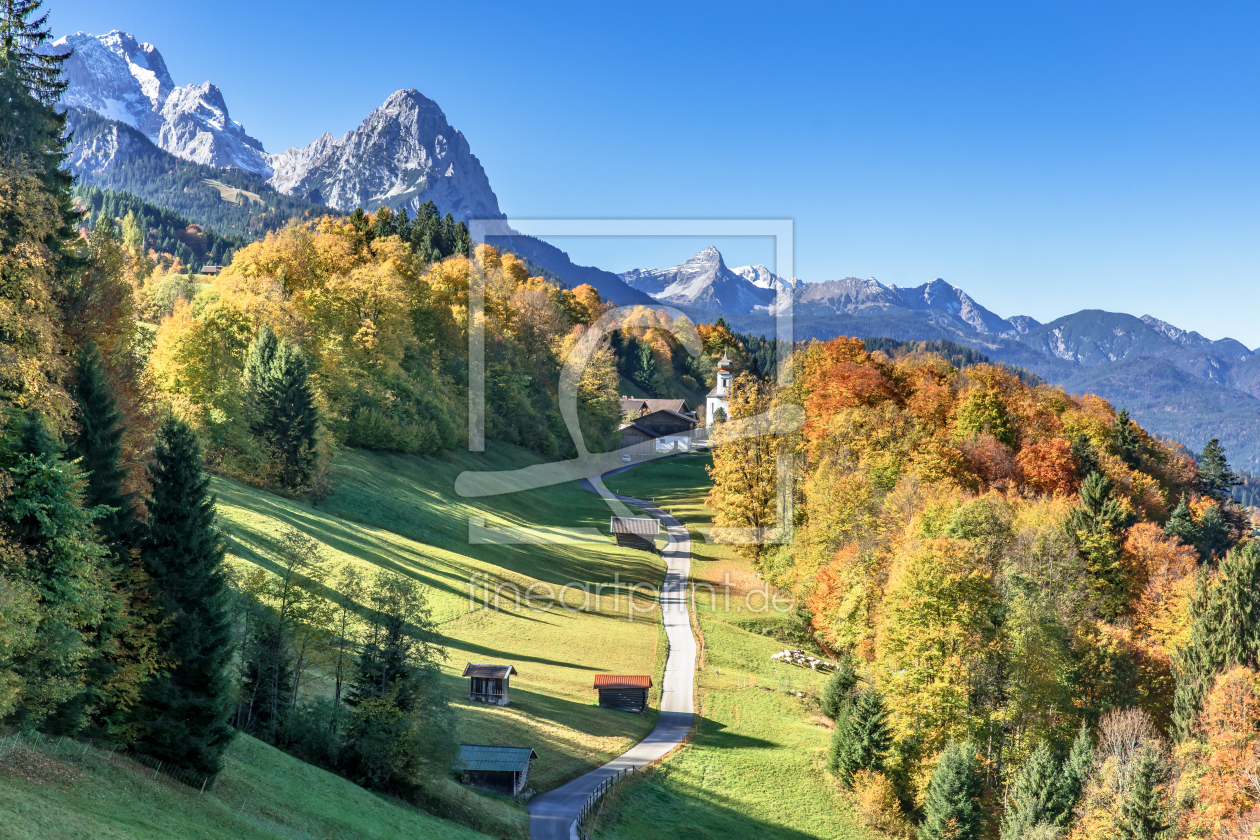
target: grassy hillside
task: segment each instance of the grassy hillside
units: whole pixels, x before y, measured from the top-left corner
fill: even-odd
[[[656,714],[628,715],[598,708],[592,685],[595,673],[658,673],[665,656],[656,603],[638,598],[633,622],[628,618],[627,601],[621,596],[616,611],[608,588],[599,610],[569,611],[535,601],[536,609],[513,603],[512,586],[544,596],[571,582],[590,585],[608,581],[660,583],[664,566],[657,555],[617,548],[607,536],[592,544],[469,544],[469,517],[484,517],[486,528],[542,528],[597,527],[607,532],[608,508],[595,496],[572,484],[482,500],[462,500],[453,491],[454,478],[463,470],[513,470],[540,460],[517,448],[494,447],[486,454],[454,453],[427,458],[347,450],[338,455],[334,494],[317,509],[221,479],[213,484],[233,561],[271,567],[281,529],[295,526],[322,543],[327,559],[398,572],[425,584],[449,657],[442,670],[459,716],[459,736],[463,742],[531,746],[540,754],[530,777],[531,787],[540,792],[560,784],[623,752],[652,728]],[[467,662],[513,663],[521,673],[511,683],[512,704],[504,709],[466,701],[467,682],[458,676]],[[484,610],[484,598],[501,584],[500,610]],[[569,590],[566,602],[575,607],[581,600],[580,591]],[[477,607],[470,611],[470,590]]]
[[[440,840],[471,840],[487,836],[374,794],[332,774],[311,767],[247,736],[239,736],[228,751],[224,770],[213,789],[201,794],[126,758],[68,742],[37,745],[26,742],[6,745],[0,759],[0,838],[7,840],[46,840],[52,838],[155,840],[259,840],[274,838],[386,838]]]
[[[692,574],[697,583],[710,583],[721,594],[729,585],[730,599],[708,600],[700,588],[698,618],[703,635],[702,663],[697,683],[701,723],[694,739],[652,771],[627,783],[607,800],[591,832],[602,838],[656,838],[662,825],[672,825],[671,835],[718,840],[741,838],[864,838],[870,836],[855,824],[851,800],[826,771],[824,753],[830,737],[830,722],[817,711],[817,696],[825,676],[774,662],[769,655],[787,646],[780,638],[786,619],[776,611],[757,612],[764,599],[754,592],[762,585],[748,563],[727,548],[705,544],[701,535],[711,524],[711,512],[702,504],[710,483],[704,470],[708,457],[684,457],[651,463],[605,480],[610,490],[642,498],[651,497],[687,522],[694,534]]]

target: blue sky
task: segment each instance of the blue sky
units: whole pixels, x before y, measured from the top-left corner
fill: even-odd
[[[48,0],[54,32],[126,30],[160,48],[178,85],[211,80],[221,87],[233,115],[272,152],[351,129],[397,88],[414,87],[438,102],[481,159],[506,214],[524,217],[786,217],[796,220],[796,274],[811,281],[855,275],[908,286],[943,276],[1001,315],[1027,314],[1045,321],[1086,307],[1148,314],[1215,338],[1227,335],[1260,346],[1260,40],[1260,6],[1253,3],[834,3],[823,5],[572,4],[528,9],[527,4],[219,2],[211,5],[127,0]],[[563,241],[575,259],[615,270],[677,263],[704,245],[691,240]],[[766,240],[718,243],[732,265],[773,260]]]

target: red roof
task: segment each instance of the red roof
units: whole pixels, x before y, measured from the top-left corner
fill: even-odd
[[[601,674],[594,677],[594,688],[598,689],[605,688],[649,688],[652,684],[651,677],[647,675],[623,675]]]

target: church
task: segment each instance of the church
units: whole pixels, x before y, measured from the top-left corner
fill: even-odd
[[[731,392],[732,370],[732,364],[726,352],[718,363],[717,368],[717,379],[715,387],[707,394],[705,417],[706,426],[711,427],[716,421],[716,412],[721,409],[723,418],[730,418],[729,397]]]

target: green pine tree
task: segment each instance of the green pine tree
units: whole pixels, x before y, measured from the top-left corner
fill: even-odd
[[[846,660],[841,662],[825,685],[820,699],[822,712],[832,720],[839,721],[845,710],[850,704],[852,692],[857,682],[857,677],[849,662]]]
[[[1173,715],[1174,733],[1181,739],[1189,737],[1203,699],[1217,675],[1228,666],[1237,664],[1255,668],[1260,664],[1260,606],[1254,594],[1260,591],[1260,547],[1254,542],[1249,542],[1242,547],[1229,552],[1220,563],[1220,575],[1214,582],[1204,574],[1200,576],[1190,602],[1191,630],[1189,643],[1174,657],[1173,669],[1176,680]]]
[[[1121,409],[1116,418],[1112,432],[1112,444],[1117,454],[1130,466],[1136,466],[1140,451],[1140,442],[1133,423],[1130,418],[1127,409]]]
[[[974,747],[969,743],[960,744],[951,741],[943,752],[930,780],[924,810],[924,819],[919,828],[919,840],[978,840],[983,834],[983,812],[979,800],[982,790],[983,777],[977,772]]]
[[[317,451],[319,420],[305,359],[297,348],[285,341],[279,341],[269,326],[264,325],[247,350],[244,374],[245,386],[252,418],[251,431],[264,442],[272,458],[276,480],[284,488],[295,491],[303,490],[311,483],[318,465]]]
[[[87,667],[87,697],[92,735],[128,740],[134,727],[130,716],[141,686],[157,667],[147,580],[134,557],[138,550],[141,527],[130,496],[123,488],[125,473],[121,465],[122,420],[98,350],[91,342],[79,354],[73,391],[78,407],[79,431],[72,448],[87,476],[86,501],[107,511],[96,524],[111,552],[104,569],[108,579],[108,593],[100,624],[94,628],[94,645],[98,653]]]
[[[853,702],[847,714],[842,717],[833,733],[830,765],[847,786],[852,786],[855,773],[863,769],[882,770],[892,739],[881,695],[872,687],[860,693]]]
[[[1224,448],[1217,439],[1213,438],[1205,446],[1198,460],[1201,482],[1209,494],[1222,501],[1228,497],[1233,487],[1241,485],[1241,481],[1228,464]]]
[[[50,54],[45,46],[53,39],[47,27],[47,14],[35,18],[44,0],[7,0],[0,7],[0,74],[11,77],[40,102],[50,107],[56,105],[68,85],[63,76],[63,66],[69,55]]]
[[[94,525],[107,511],[85,504],[82,473],[61,457],[58,446],[37,412],[31,411],[23,419],[22,431],[12,450],[0,453],[10,483],[0,500],[0,519],[15,551],[4,562],[5,577],[11,576],[33,595],[38,610],[33,643],[11,666],[18,679],[6,724],[23,728],[37,727],[59,734],[73,734],[83,726],[86,703],[84,680],[87,666],[98,654],[91,629],[101,624],[108,596],[107,577],[103,570],[108,554]]]
[[[144,561],[163,622],[159,636],[160,650],[175,665],[146,686],[140,716],[142,731],[137,747],[160,760],[204,774],[217,774],[225,750],[234,732],[229,723],[232,701],[227,668],[232,656],[229,593],[223,569],[224,545],[214,523],[215,505],[195,435],[185,423],[169,417],[159,430],[150,475],[152,494],[148,504],[149,520],[143,550]]]
[[[1008,802],[1001,828],[1001,840],[1021,840],[1035,825],[1051,822],[1054,815],[1052,810],[1059,780],[1061,776],[1060,766],[1047,744],[1042,743],[1029,757],[1020,769],[1014,787],[1014,791]]]
[[[1095,451],[1088,437],[1083,434],[1078,434],[1071,442],[1071,455],[1075,464],[1078,477],[1082,480],[1100,469]]]
[[[1119,499],[1114,496],[1112,482],[1101,472],[1092,472],[1083,481],[1079,490],[1080,504],[1073,509],[1068,521],[1068,531],[1075,537],[1078,549],[1085,560],[1089,589],[1095,605],[1104,618],[1113,618],[1123,611],[1128,602],[1131,583],[1128,571],[1121,560],[1119,532],[1131,523]]]
[[[1087,728],[1082,726],[1066,759],[1062,764],[1059,776],[1054,785],[1054,796],[1048,808],[1049,823],[1065,829],[1071,820],[1073,812],[1084,788],[1085,783],[1093,769],[1094,761],[1094,750],[1092,740]]]
[[[1168,811],[1165,793],[1160,783],[1163,773],[1160,758],[1150,744],[1146,742],[1142,747],[1137,760],[1129,790],[1124,800],[1119,822],[1120,836],[1126,840],[1153,840],[1164,835],[1172,825],[1167,821]]]
[[[1227,551],[1231,544],[1230,528],[1222,513],[1220,505],[1212,505],[1203,513],[1198,524],[1199,536],[1198,550],[1205,559],[1210,559],[1219,557]]]
[[[125,475],[121,462],[122,419],[117,407],[113,389],[107,380],[102,359],[95,344],[89,341],[79,354],[73,392],[78,408],[79,433],[72,444],[80,466],[87,475],[86,498],[91,505],[106,505],[112,510],[97,523],[99,529],[119,557],[124,557],[134,542],[138,524],[131,496],[123,491]]]
[[[1201,535],[1198,525],[1194,522],[1188,505],[1186,496],[1183,492],[1178,505],[1173,510],[1165,527],[1165,531],[1168,536],[1177,537],[1186,545],[1197,546],[1201,540]]]

